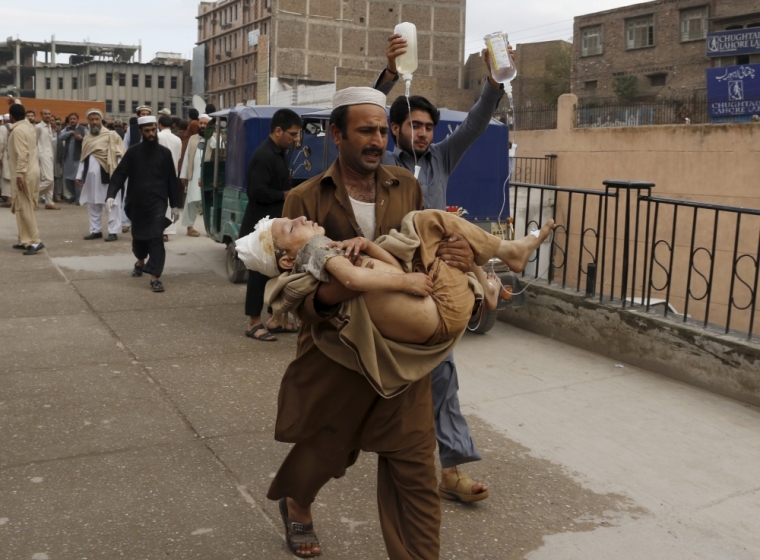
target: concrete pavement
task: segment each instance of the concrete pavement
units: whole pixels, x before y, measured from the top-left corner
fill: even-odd
[[[224,275],[224,247],[204,238],[173,237],[168,246],[164,294],[152,294],[146,280],[128,277],[133,261],[128,233],[114,243],[81,240],[87,232],[86,209],[65,205],[60,212],[40,210],[37,214],[47,252],[28,258],[9,248],[15,241],[15,220],[8,210],[0,212],[0,276],[4,285],[0,324],[0,558],[50,560],[90,558],[180,559],[288,558],[276,505],[265,500],[266,487],[289,446],[273,442],[272,433],[279,379],[295,349],[295,337],[286,335],[272,345],[244,338],[244,286],[229,284]],[[585,559],[760,558],[756,520],[760,504],[760,416],[758,410],[671,380],[498,323],[487,336],[466,336],[457,351],[462,401],[484,459],[467,470],[490,486],[491,498],[473,506],[443,503],[442,559]],[[326,559],[385,559],[375,506],[375,457],[364,453],[345,478],[327,484],[313,510]]]

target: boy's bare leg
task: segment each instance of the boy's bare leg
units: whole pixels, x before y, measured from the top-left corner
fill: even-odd
[[[502,241],[499,248],[496,253],[496,257],[503,261],[513,272],[520,272],[524,270],[532,253],[546,240],[556,226],[554,220],[550,220],[537,232],[537,236],[532,233],[519,240],[511,241]]]

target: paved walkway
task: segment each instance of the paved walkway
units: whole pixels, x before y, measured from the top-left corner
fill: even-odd
[[[87,232],[86,209],[67,205],[59,212],[37,212],[47,253],[28,258],[9,248],[15,240],[15,221],[7,209],[0,214],[0,275],[5,289],[0,318],[0,558],[12,560],[127,559],[289,559],[275,505],[265,500],[266,487],[289,446],[272,441],[278,379],[295,350],[295,337],[283,335],[277,344],[264,344],[242,337],[244,286],[229,284],[224,276],[224,249],[208,239],[178,236],[169,243],[164,295],[150,292],[147,279],[132,279],[129,234],[114,243],[81,240]],[[462,400],[484,460],[468,469],[491,486],[492,498],[472,506],[443,503],[442,559],[589,559],[760,558],[757,521],[760,505],[760,416],[758,410],[596,355],[500,324],[486,336],[466,336],[457,351]],[[324,559],[385,559],[374,503],[374,457],[364,454],[348,475],[327,485],[314,508],[317,527],[325,548]]]

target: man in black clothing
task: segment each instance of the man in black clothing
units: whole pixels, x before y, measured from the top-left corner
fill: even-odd
[[[242,224],[239,237],[250,234],[259,220],[267,216],[272,218],[281,217],[284,200],[291,188],[291,179],[288,164],[288,151],[300,135],[302,122],[298,114],[288,109],[280,109],[273,115],[270,127],[270,135],[254,152],[248,165],[246,190],[248,198],[248,203]],[[276,338],[261,321],[261,312],[263,308],[264,289],[269,278],[255,271],[249,271],[245,308],[245,312],[249,319],[245,335],[263,341],[275,341]],[[295,328],[289,331],[284,323],[281,332],[296,332]]]
[[[145,272],[151,275],[151,286],[154,292],[164,292],[164,287],[159,279],[163,270],[165,259],[165,250],[163,240],[163,232],[172,222],[166,218],[167,199],[171,205],[173,222],[178,217],[179,189],[177,176],[171,151],[158,143],[156,119],[151,116],[138,118],[139,133],[143,137],[141,142],[129,148],[110,179],[106,203],[109,212],[112,211],[115,197],[129,178],[129,187],[124,205],[125,212],[132,222],[133,252],[137,260],[131,276],[139,277]]]

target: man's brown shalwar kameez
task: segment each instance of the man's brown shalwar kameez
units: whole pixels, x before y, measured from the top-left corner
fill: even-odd
[[[380,522],[390,560],[426,560],[439,558],[440,503],[436,490],[437,481],[434,463],[435,437],[430,376],[426,375],[399,395],[389,399],[380,396],[363,376],[332,361],[315,346],[309,328],[302,328],[299,335],[297,355],[284,374],[279,392],[275,439],[295,443],[270,486],[268,498],[274,500],[289,496],[303,507],[310,505],[323,485],[333,478],[341,477],[356,460],[360,451],[378,453],[377,496]],[[361,235],[336,161],[329,170],[293,190],[286,199],[283,216],[291,218],[305,216],[323,226],[331,239],[344,240]],[[407,212],[422,209],[422,192],[412,174],[402,168],[379,166],[377,173],[375,238],[398,229]],[[305,326],[325,320],[315,311],[313,295],[306,298],[298,312]]]

